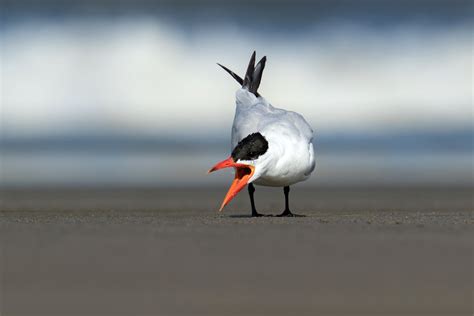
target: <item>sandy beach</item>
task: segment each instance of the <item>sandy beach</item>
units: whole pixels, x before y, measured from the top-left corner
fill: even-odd
[[[470,188],[365,188],[353,189],[296,187],[290,192],[293,212],[307,215],[301,218],[251,218],[246,193],[242,194],[221,214],[217,210],[226,189],[96,189],[2,190],[1,195],[0,228],[0,315],[361,315],[473,315],[473,202]],[[257,189],[257,208],[263,213],[280,213],[283,207],[283,195],[279,189]]]

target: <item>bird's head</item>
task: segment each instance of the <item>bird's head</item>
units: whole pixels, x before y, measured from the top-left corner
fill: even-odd
[[[248,184],[259,178],[263,173],[266,162],[265,155],[268,149],[268,142],[262,134],[258,133],[253,133],[241,140],[233,150],[231,156],[224,160],[218,163],[209,170],[209,173],[220,169],[232,167],[235,169],[235,174],[234,179],[224,199],[220,208],[220,211]]]

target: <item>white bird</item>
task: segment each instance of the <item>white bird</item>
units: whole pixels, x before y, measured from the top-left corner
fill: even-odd
[[[235,168],[235,177],[220,207],[220,212],[248,183],[248,188],[252,210],[252,216],[263,216],[256,211],[253,194],[255,190],[253,184],[265,186],[284,187],[285,201],[285,210],[279,216],[297,216],[289,210],[289,196],[290,185],[307,180],[315,168],[315,156],[312,142],[313,136],[313,130],[303,117],[298,113],[274,107],[264,98],[257,91],[260,84],[267,57],[262,58],[255,67],[255,52],[253,52],[244,79],[240,77],[224,66],[218,64],[232,76],[242,87],[236,91],[236,108],[231,137],[232,153],[228,158],[216,164],[209,172],[230,167]]]

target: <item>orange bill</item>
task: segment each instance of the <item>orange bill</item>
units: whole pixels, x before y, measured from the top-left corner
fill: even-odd
[[[223,201],[219,211],[222,211],[225,206],[247,185],[249,180],[252,176],[254,172],[255,168],[254,166],[245,164],[235,163],[231,156],[230,157],[218,163],[213,167],[209,171],[209,173],[220,169],[232,167],[235,169],[235,176],[233,181]]]

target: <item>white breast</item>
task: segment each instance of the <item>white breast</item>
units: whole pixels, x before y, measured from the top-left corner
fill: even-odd
[[[258,98],[244,89],[239,89],[236,94],[236,111],[232,131],[232,149],[241,140],[252,133],[259,132],[266,138],[269,144],[269,149],[262,158],[268,160],[267,169],[254,183],[259,185],[272,186],[283,186],[306,180],[315,168],[315,160],[312,142],[313,132],[310,126],[300,114],[291,111],[275,108],[262,97]]]

